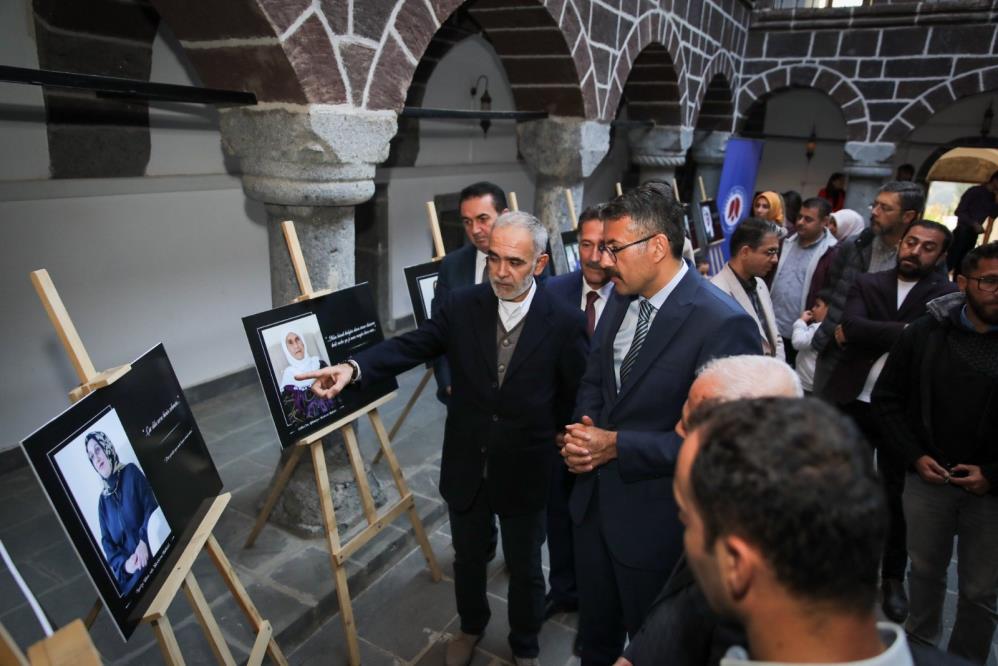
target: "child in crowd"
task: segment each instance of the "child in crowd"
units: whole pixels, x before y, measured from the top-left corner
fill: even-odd
[[[794,322],[792,334],[792,346],[797,351],[795,367],[806,395],[813,392],[813,382],[817,356],[817,351],[811,347],[811,341],[816,331],[827,315],[829,294],[826,290],[822,290],[816,297],[812,308],[803,312],[801,317]]]

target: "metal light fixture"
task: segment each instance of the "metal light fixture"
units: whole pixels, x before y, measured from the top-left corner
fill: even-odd
[[[473,98],[477,95],[479,82],[484,78],[484,89],[479,99],[480,110],[484,112],[491,111],[491,105],[492,99],[488,91],[488,77],[483,74],[478,77],[470,92]],[[487,118],[482,118],[479,123],[483,132],[483,136],[487,136],[487,133],[491,125],[491,120]]]
[[[990,134],[994,118],[993,101],[989,103],[989,104],[983,115],[981,129],[980,131],[982,138],[987,138]]]
[[[805,153],[807,161],[810,162],[816,151],[817,142],[816,129],[814,125],[812,125],[812,129],[805,146]]]

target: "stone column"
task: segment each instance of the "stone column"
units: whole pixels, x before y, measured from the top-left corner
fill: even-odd
[[[550,117],[546,119],[520,123],[517,127],[519,150],[535,177],[535,199],[533,212],[548,229],[555,270],[560,275],[568,270],[559,232],[572,229],[575,221],[570,218],[564,189],[571,189],[577,214],[582,212],[585,177],[590,175],[609,150],[609,125],[579,118]]]
[[[704,185],[708,198],[716,198],[717,191],[720,181],[725,154],[726,144],[731,136],[731,132],[713,131],[697,131],[694,136],[695,140],[692,149],[692,154],[696,163],[696,176],[703,179]],[[695,189],[697,201],[700,195],[699,184],[697,184]]]
[[[690,129],[677,127],[657,126],[650,128],[640,128],[632,129],[627,133],[632,162],[640,166],[640,181],[660,180],[671,184],[676,168],[685,164],[687,151],[692,142],[693,133]]]
[[[856,211],[865,218],[869,218],[869,204],[874,201],[878,190],[891,176],[893,169],[890,163],[896,150],[896,145],[888,142],[866,142],[848,141],[844,148],[846,155],[844,171],[848,179],[845,207]]]
[[[300,293],[279,223],[293,219],[314,290],[344,288],[355,283],[355,260],[354,206],[369,199],[374,193],[374,167],[388,157],[389,141],[397,130],[395,112],[370,112],[319,105],[296,106],[282,104],[222,110],[221,117],[222,146],[227,156],[238,161],[246,196],[267,204],[272,300],[275,307],[287,304]],[[273,513],[271,519],[299,533],[317,534],[322,532],[322,521],[311,462],[303,459]],[[353,476],[344,447],[327,441],[326,454],[337,518],[343,530],[363,517]],[[368,475],[377,503],[384,503],[385,497],[378,480]]]

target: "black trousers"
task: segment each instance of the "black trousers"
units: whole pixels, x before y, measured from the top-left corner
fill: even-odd
[[[795,368],[795,363],[798,352],[793,346],[791,338],[783,337],[784,349],[786,357],[786,362],[793,368]]]
[[[549,554],[548,596],[553,602],[564,605],[575,605],[578,601],[575,568],[575,561],[572,523],[568,507],[568,499],[574,484],[574,475],[570,472],[561,456],[554,456],[550,483],[547,510],[547,539]]]
[[[608,666],[613,664],[623,651],[625,635],[632,637],[637,634],[650,608],[669,577],[669,569],[652,571],[628,567],[616,561],[609,550],[601,527],[597,498],[593,496],[589,509],[582,523],[575,526],[575,551],[580,609],[579,632],[583,639],[582,666]]]
[[[961,273],[961,265],[964,258],[974,247],[977,241],[978,235],[973,229],[966,225],[958,224],[953,232],[953,239],[950,247],[947,253],[947,266],[949,270],[953,271],[954,277]]]
[[[841,406],[842,410],[853,420],[876,453],[877,466],[886,494],[889,513],[889,524],[882,562],[881,577],[904,580],[908,558],[906,542],[906,526],[902,498],[904,489],[906,466],[904,460],[892,448],[887,445],[869,404],[856,400]]]
[[[499,516],[500,530],[505,561],[510,577],[508,589],[508,616],[510,631],[508,638],[513,654],[518,657],[536,657],[539,653],[538,635],[543,621],[545,585],[541,561],[541,549],[544,539],[545,515],[542,509],[529,514],[513,516]],[[480,634],[484,632],[491,615],[486,592],[486,570],[495,511],[490,506],[484,482],[471,507],[465,511],[449,510],[450,524],[455,553],[454,568],[456,601],[463,633]]]

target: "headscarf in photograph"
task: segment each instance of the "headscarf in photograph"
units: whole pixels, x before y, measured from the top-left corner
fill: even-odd
[[[831,214],[836,223],[835,237],[840,242],[863,231],[866,225],[864,218],[856,211],[849,209],[841,209]]]
[[[289,365],[283,372],[280,388],[290,385],[302,389],[310,388],[315,381],[314,379],[296,380],[294,375],[320,370],[320,358],[316,356],[310,356],[305,338],[298,330],[288,329],[284,334],[281,340],[281,347]],[[288,348],[287,341],[288,336],[293,333],[301,340],[304,352],[302,360],[295,358]]]
[[[768,219],[779,224],[784,223],[784,210],[783,199],[779,193],[771,191],[763,191],[756,198],[761,197],[765,198],[769,204],[770,208]]]
[[[89,451],[87,450],[91,441],[101,448],[111,467],[111,474],[105,479],[101,476],[104,487],[102,493],[104,495],[112,495],[117,489],[120,479],[120,472],[122,467],[113,444],[108,436],[103,431],[94,431],[89,433],[85,437],[85,450],[89,461]]]

